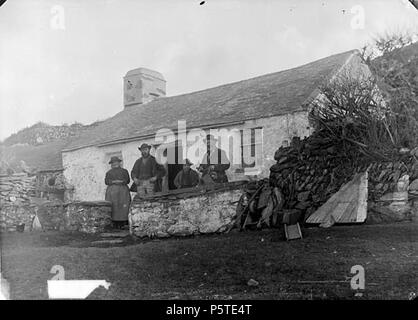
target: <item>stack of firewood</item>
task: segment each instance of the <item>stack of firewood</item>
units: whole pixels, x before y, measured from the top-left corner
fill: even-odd
[[[270,186],[279,188],[284,197],[284,209],[298,209],[307,217],[324,203],[346,183],[351,180],[355,173],[369,171],[369,200],[375,201],[381,197],[384,193],[393,191],[398,179],[408,173],[410,181],[418,177],[418,164],[414,150],[400,153],[396,159],[391,159],[387,161],[366,157],[360,152],[355,144],[338,141],[329,137],[326,133],[320,131],[303,140],[294,139],[289,147],[280,147],[275,154],[276,163],[270,169]]]

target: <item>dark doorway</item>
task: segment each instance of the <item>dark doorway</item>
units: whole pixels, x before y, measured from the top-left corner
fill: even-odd
[[[175,146],[167,148],[167,158],[168,162],[167,167],[168,186],[169,190],[173,190],[177,188],[174,184],[174,180],[178,172],[182,170],[184,160],[182,154],[183,156],[183,151],[182,146],[179,146],[176,141]]]

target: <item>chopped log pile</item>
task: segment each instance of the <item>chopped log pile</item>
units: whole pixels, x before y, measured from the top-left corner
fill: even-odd
[[[270,186],[279,188],[284,198],[283,209],[290,209],[299,210],[305,219],[322,205],[346,183],[350,181],[356,173],[363,172],[368,169],[369,175],[369,190],[368,199],[373,202],[378,200],[386,193],[395,190],[397,183],[403,176],[408,175],[411,181],[418,178],[418,153],[416,149],[412,150],[403,149],[394,160],[385,161],[368,157],[361,153],[355,144],[343,143],[331,138],[325,132],[319,131],[304,140],[294,139],[289,147],[280,147],[275,154],[275,159],[277,163],[270,168]]]

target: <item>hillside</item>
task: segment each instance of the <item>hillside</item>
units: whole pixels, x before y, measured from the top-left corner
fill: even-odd
[[[23,129],[7,138],[1,144],[5,146],[10,146],[18,144],[26,144],[34,146],[39,145],[47,144],[54,141],[61,140],[65,140],[75,136],[84,131],[95,126],[100,122],[96,122],[90,125],[84,125],[79,123],[75,123],[70,125],[51,125],[41,122],[39,122],[34,125]]]
[[[34,146],[32,145],[26,145],[0,146],[0,174],[15,173],[22,172],[33,173],[39,170],[57,170],[62,168],[62,160],[61,151],[68,142],[65,140],[57,140],[46,144]]]
[[[0,144],[0,174],[6,174],[18,172],[24,172],[33,173],[40,170],[55,170],[62,169],[62,161],[61,150],[68,144],[71,139],[76,137],[83,132],[92,128],[99,124],[99,121],[89,125],[83,125],[79,123],[68,125],[53,126],[45,123],[39,122],[33,126],[23,129],[7,138]]]

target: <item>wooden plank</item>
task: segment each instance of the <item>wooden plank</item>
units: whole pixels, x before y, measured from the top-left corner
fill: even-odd
[[[336,209],[332,211],[331,214],[335,222],[341,222],[342,218],[344,215],[348,210],[347,210],[350,205],[350,202],[339,202],[341,203],[337,203]]]
[[[339,191],[330,197],[331,198],[307,219],[306,223],[324,223],[332,220],[336,223],[359,223],[364,222],[367,216],[367,190],[368,176],[367,171],[364,173],[360,173],[354,176],[352,180],[341,187]]]
[[[302,233],[300,228],[299,223],[295,223],[297,224],[289,225],[285,224],[284,226],[285,230],[285,235],[287,240],[302,239]]]

